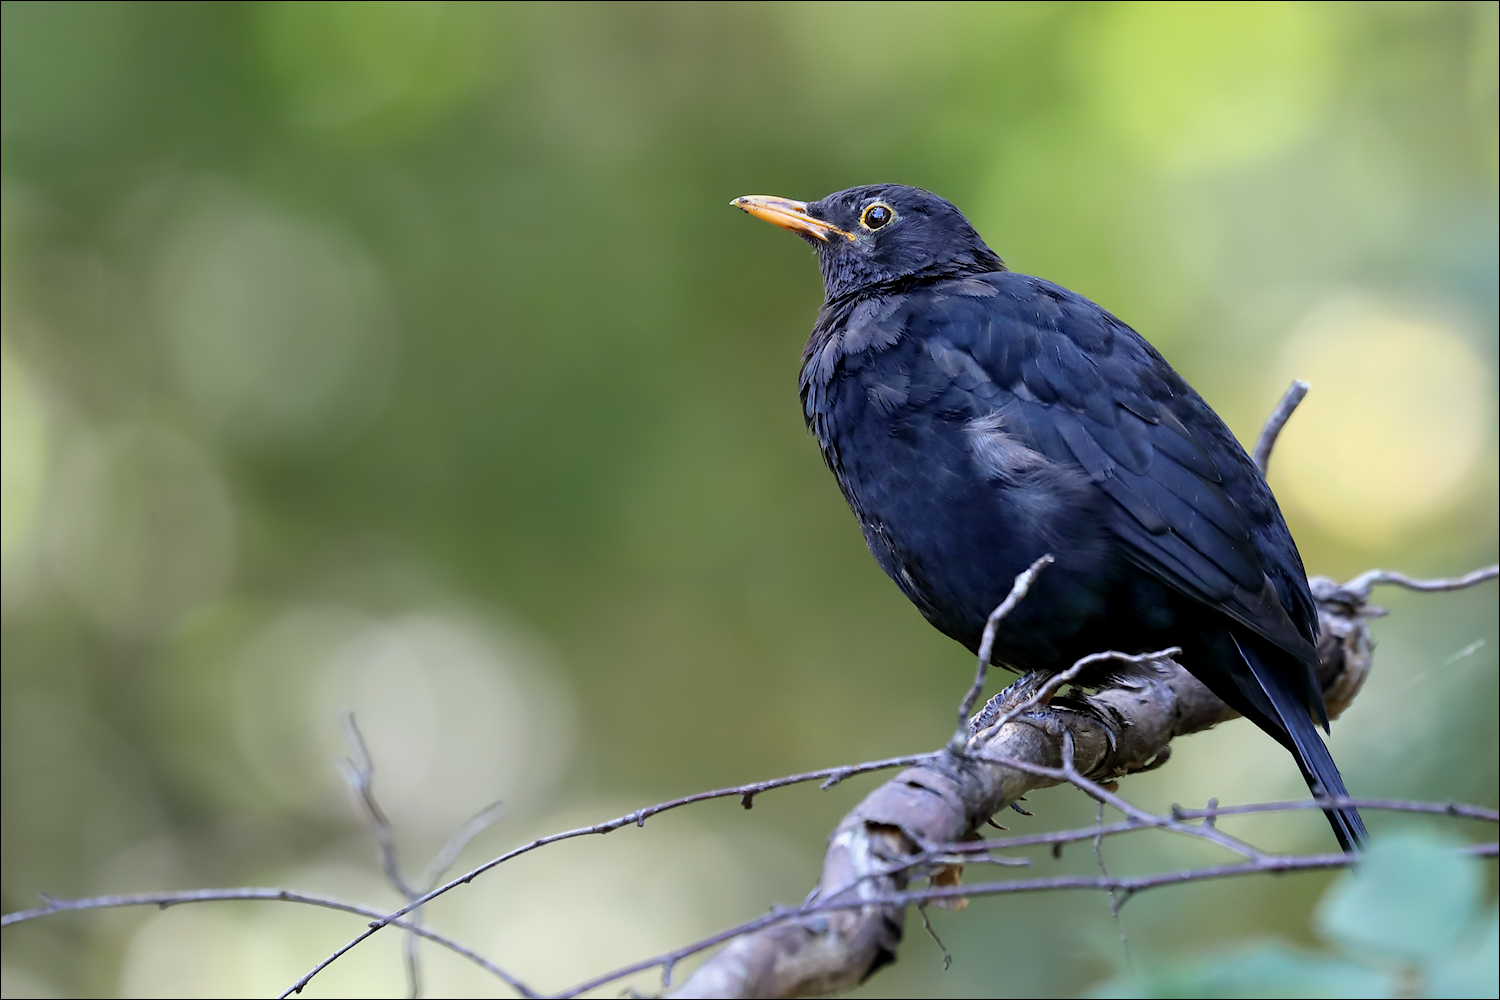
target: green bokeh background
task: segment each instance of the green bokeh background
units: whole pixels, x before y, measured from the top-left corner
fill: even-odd
[[[288,884],[392,904],[336,770],[338,707],[358,708],[413,871],[467,814],[500,797],[511,810],[464,854],[469,864],[535,835],[703,788],[938,746],[972,667],[965,652],[931,630],[877,570],[800,422],[795,370],[821,291],[805,245],[728,207],[747,192],[811,198],[858,183],[893,180],[932,188],[960,205],[1010,265],[1088,294],[1147,335],[1248,441],[1292,375],[1315,382],[1271,472],[1310,571],[1343,578],[1373,565],[1447,575],[1496,559],[1497,4],[912,4],[10,3],[3,4],[3,893],[6,912],[54,895],[234,884]],[[826,831],[874,779],[763,796],[751,813],[722,802],[516,863],[431,908],[430,920],[549,990],[800,898],[815,876]],[[1386,594],[1374,678],[1334,732],[1333,747],[1356,794],[1497,802],[1496,617],[1494,587],[1448,596]],[[349,917],[247,905],[56,918],[4,932],[5,995],[257,995],[279,989],[359,928]],[[1126,967],[1105,899],[1053,894],[984,901],[933,920],[955,958],[949,971],[914,921],[900,962],[860,989],[861,995],[1073,995]],[[1165,963],[1266,934],[1312,942],[1307,916],[1326,878],[1197,885],[1135,899],[1121,915],[1135,955]],[[1121,786],[1143,806],[1302,795],[1291,761],[1247,725],[1183,740],[1169,766]],[[386,933],[316,982],[312,995],[399,994],[398,939]],[[1144,836],[1106,849],[1112,871],[1160,870],[1210,859],[1197,844]],[[1247,819],[1236,828],[1287,849],[1327,849],[1327,832],[1314,816]],[[1090,803],[1061,789],[1035,796],[1017,831],[1092,821]],[[494,983],[426,947],[434,993],[493,994]],[[1095,869],[1082,849],[1037,873]]]

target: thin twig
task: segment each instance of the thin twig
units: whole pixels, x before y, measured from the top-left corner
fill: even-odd
[[[1461,803],[1438,803],[1402,800],[1347,798],[1339,797],[1234,806],[1223,806],[1201,810],[1173,807],[1171,814],[1176,820],[1190,820],[1245,814],[1353,807],[1363,810],[1381,810],[1445,816],[1500,824],[1500,813],[1490,809]],[[1031,846],[1059,846],[1091,840],[1097,836],[1109,836],[1158,828],[1155,823],[1146,824],[1133,819],[1125,819],[1116,823],[1002,838],[968,841],[949,844],[923,844],[923,848],[932,857],[962,857],[967,864],[975,862],[967,856],[998,850],[1011,850]]]
[[[1122,897],[1117,889],[1111,887],[1108,891],[1110,912],[1124,952],[1127,967],[1133,972],[1134,965],[1128,938],[1120,914],[1121,907],[1128,900],[1128,896]],[[1108,879],[1109,875],[1103,855],[1104,802],[1097,803],[1096,835],[1093,839],[1093,850],[1097,866],[1102,876]]]
[[[1307,382],[1300,380],[1293,381],[1263,426],[1253,451],[1253,460],[1263,476],[1266,474],[1272,451],[1283,428],[1310,388]]]
[[[352,711],[340,712],[340,724],[350,751],[350,757],[336,760],[341,772],[360,805],[378,848],[381,867],[388,881],[402,897],[411,902],[430,890],[452,865],[465,847],[504,812],[502,803],[496,802],[486,807],[460,827],[431,861],[416,887],[402,876],[398,860],[394,828],[374,793],[374,762]],[[417,933],[409,929],[403,940],[403,956],[408,985],[408,996],[414,1000],[420,996],[422,981]],[[422,910],[415,907],[409,914],[404,926],[422,926]]]
[[[1391,584],[1398,585],[1407,589],[1424,592],[1441,592],[1467,588],[1500,576],[1500,564],[1492,564],[1456,578],[1416,579],[1398,572],[1375,569],[1369,570],[1340,585],[1339,590],[1358,597],[1362,600],[1367,599],[1373,586]]]
[[[1097,836],[1106,836],[1158,828],[1153,824],[1143,824],[1131,818],[1110,824],[1004,838],[978,840],[931,846],[929,851],[962,856],[972,853],[982,853],[993,850],[1008,850],[1031,846],[1058,846],[1090,840]]]
[[[332,897],[277,888],[241,887],[92,897],[72,900],[46,898],[47,906],[5,914],[0,920],[0,928],[46,916],[68,912],[153,905],[163,909],[176,905],[220,901],[252,900],[292,902],[336,910],[374,919],[384,919],[384,911],[351,903]],[[466,958],[490,972],[524,997],[540,996],[519,980],[486,958],[447,936],[398,919],[392,922],[403,929],[437,943]]]
[[[792,785],[822,780],[824,788],[864,773],[917,764],[931,759],[938,754],[924,753],[852,765],[847,765],[699,793],[656,804],[593,826],[578,828],[539,838],[490,860],[454,879],[425,893],[405,906],[371,923],[367,929],[322,960],[283,994],[283,998],[302,991],[311,980],[328,966],[378,931],[419,907],[515,857],[554,843],[583,836],[606,834],[632,824],[643,827],[646,819],[667,811],[708,800],[735,797],[748,809],[754,796],[762,792]]]
[[[1176,820],[1170,816],[1152,814],[1137,807],[1082,775],[1073,765],[1073,742],[1071,734],[1065,728],[1062,733],[1063,755],[1063,766],[1056,768],[994,753],[980,753],[984,759],[1041,777],[1072,784],[1093,798],[1110,806],[1138,824],[1140,828],[1156,827],[1199,839],[1208,840],[1235,853],[1252,860],[1264,858],[1265,854],[1254,846],[1216,830],[1204,828]]]
[[[1385,799],[1367,799],[1347,797],[1319,797],[1315,799],[1216,807],[1210,809],[1192,810],[1173,805],[1172,816],[1181,819],[1211,818],[1221,816],[1312,809],[1322,810],[1348,808],[1399,811],[1450,816],[1500,824],[1500,812],[1483,807],[1454,802],[1442,803]]]
[[[978,654],[975,680],[962,701],[958,713],[958,729],[949,745],[955,750],[962,748],[967,741],[969,718],[974,706],[984,689],[992,656],[997,630],[1000,623],[1028,592],[1030,586],[1039,572],[1054,561],[1052,554],[1044,554],[1036,560],[1025,570],[1018,574],[1008,595],[989,615],[984,629]]]
[[[377,799],[373,790],[374,763],[352,711],[342,711],[338,717],[351,757],[336,760],[341,773],[360,806],[377,847],[381,868],[387,880],[403,899],[410,901],[421,894],[410,886],[401,873],[397,852],[394,828]],[[407,982],[407,996],[413,1000],[420,997],[422,982],[418,936],[409,930],[403,937],[402,953]],[[419,909],[410,914],[408,925],[421,926],[423,912]]]
[[[426,868],[418,884],[424,893],[431,890],[452,866],[469,843],[504,814],[504,803],[497,801],[483,808],[455,832]]]
[[[375,796],[373,789],[374,766],[353,711],[342,711],[339,716],[340,725],[350,752],[350,758],[339,758],[336,763],[359,804],[378,847],[381,867],[388,881],[408,901],[418,895],[402,876],[398,860],[394,829]]]
[[[952,955],[932,925],[925,905],[918,905],[918,911],[925,931],[940,950],[943,957],[943,971],[950,969],[952,964]]]

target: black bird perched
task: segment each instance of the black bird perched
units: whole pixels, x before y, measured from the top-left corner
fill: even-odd
[[[1261,473],[1220,418],[1143,337],[1090,300],[1043,279],[1010,272],[953,204],[919,188],[888,184],[852,188],[809,203],[752,195],[732,203],[752,215],[799,234],[817,250],[826,297],[804,351],[800,382],[804,415],[878,563],[934,627],[976,652],[989,614],[1007,594],[1016,575],[1046,552],[1056,558],[996,633],[996,659],[1015,670],[1055,672],[1100,649],[1139,652],[1180,645],[1182,666],[1292,753],[1315,796],[1347,796],[1341,776],[1313,721],[1329,722],[1315,674],[1317,615],[1298,550]],[[1344,850],[1357,849],[1366,833],[1356,809],[1325,811]]]

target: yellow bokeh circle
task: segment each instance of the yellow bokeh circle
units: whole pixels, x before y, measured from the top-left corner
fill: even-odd
[[[1434,517],[1461,499],[1488,438],[1492,400],[1489,366],[1451,325],[1417,310],[1400,310],[1364,300],[1345,298],[1324,303],[1303,321],[1288,342],[1283,373],[1309,381],[1313,388],[1278,444],[1272,464],[1273,483],[1280,497],[1314,518],[1327,531],[1355,544],[1374,545],[1387,541],[1403,529]]]

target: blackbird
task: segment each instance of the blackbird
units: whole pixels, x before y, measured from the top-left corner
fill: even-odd
[[[1016,576],[1044,553],[1055,557],[995,635],[995,661],[1019,671],[1061,671],[1086,654],[1109,649],[1137,653],[1179,645],[1183,667],[1292,753],[1315,796],[1347,797],[1346,788],[1314,721],[1328,729],[1327,709],[1315,675],[1317,614],[1298,551],[1265,479],[1222,420],[1142,336],[1095,303],[1048,280],[1011,272],[952,203],[919,188],[887,184],[851,188],[810,203],[760,195],[738,198],[734,206],[805,238],[817,251],[826,296],[804,350],[799,384],[804,416],[879,565],[934,627],[977,653],[987,617],[1006,596]],[[1366,833],[1356,809],[1325,809],[1342,848],[1356,850]]]

